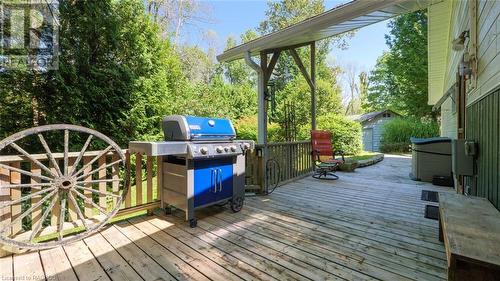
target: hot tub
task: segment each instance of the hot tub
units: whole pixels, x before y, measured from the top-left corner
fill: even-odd
[[[410,179],[418,181],[433,182],[434,177],[452,177],[452,155],[451,138],[436,137],[434,138],[411,138],[412,146],[412,171],[410,174]]]

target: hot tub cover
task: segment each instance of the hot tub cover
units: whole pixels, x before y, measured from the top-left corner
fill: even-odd
[[[451,142],[451,139],[446,137],[442,137],[424,138],[417,138],[413,137],[409,139],[412,143],[413,144],[421,145],[426,144],[438,143],[442,143]]]

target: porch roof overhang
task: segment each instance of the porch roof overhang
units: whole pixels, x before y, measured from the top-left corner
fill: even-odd
[[[443,0],[379,0],[375,1],[369,0],[355,0],[342,5],[283,29],[269,34],[248,42],[227,50],[223,53],[217,56],[218,61],[223,62],[227,62],[244,58],[248,52],[252,55],[257,55],[262,52],[267,53],[282,49],[296,47],[361,28],[403,14],[426,8],[429,4]]]

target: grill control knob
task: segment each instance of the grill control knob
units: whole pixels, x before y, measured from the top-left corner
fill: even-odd
[[[216,150],[218,153],[222,153],[223,152],[223,148],[220,146],[219,145],[216,149]]]
[[[206,147],[202,147],[201,146],[200,151],[202,154],[207,154],[208,152],[208,148]]]
[[[229,148],[228,147],[224,147],[224,151],[227,152],[229,151]]]
[[[243,146],[244,149],[247,150],[251,147],[250,146],[248,143],[244,143]]]
[[[234,146],[230,146],[232,147],[230,148],[232,152],[236,152],[237,148],[237,147],[233,145]]]

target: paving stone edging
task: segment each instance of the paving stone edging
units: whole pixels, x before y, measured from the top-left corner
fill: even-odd
[[[383,161],[384,157],[384,154],[378,154],[380,155],[376,155],[369,159],[356,161],[358,162],[358,168],[360,168],[370,166],[382,161]]]

